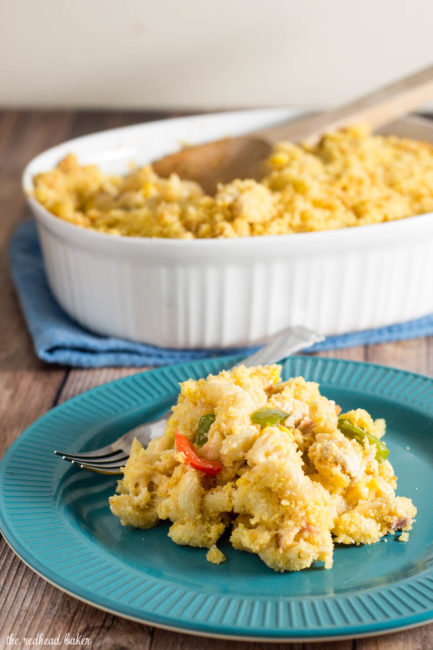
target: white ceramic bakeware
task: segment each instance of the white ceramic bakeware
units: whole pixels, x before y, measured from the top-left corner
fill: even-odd
[[[63,309],[81,324],[96,332],[174,348],[223,347],[254,344],[290,325],[301,323],[326,335],[377,327],[418,317],[433,311],[433,214],[412,217],[395,222],[332,231],[238,239],[180,240],[116,237],[81,228],[54,217],[31,196],[33,175],[54,167],[67,152],[75,152],[82,163],[97,163],[104,171],[125,173],[131,160],[141,165],[180,147],[182,142],[197,143],[227,135],[245,132],[281,121],[296,113],[285,108],[224,113],[160,121],[111,130],[71,140],[44,152],[33,159],[24,171],[23,185],[38,225],[49,286]],[[388,131],[433,142],[433,124],[418,118],[409,118],[390,125]]]

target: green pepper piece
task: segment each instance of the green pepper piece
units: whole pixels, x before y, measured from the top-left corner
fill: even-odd
[[[349,420],[341,416],[338,420],[338,428],[346,437],[356,439],[362,446],[367,439],[369,444],[374,444],[376,447],[376,459],[380,462],[384,461],[389,456],[389,450],[383,441],[364,429],[356,425]]]
[[[199,447],[203,446],[207,442],[208,438],[208,433],[211,426],[214,422],[216,418],[215,414],[210,413],[204,415],[200,417],[198,425],[195,444]]]
[[[259,424],[261,427],[270,426],[277,424],[289,416],[289,413],[281,410],[277,408],[261,408],[251,414],[251,421],[255,424]]]

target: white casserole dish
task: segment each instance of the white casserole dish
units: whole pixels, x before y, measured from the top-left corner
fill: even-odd
[[[75,152],[82,163],[95,163],[111,173],[125,173],[131,160],[143,164],[179,147],[181,142],[197,143],[227,135],[245,132],[281,121],[296,113],[285,108],[224,113],[159,121],[111,130],[71,140],[41,153],[28,164],[23,175],[23,186],[37,222],[49,285],[62,308],[81,324],[98,333],[175,348],[222,347],[254,344],[290,325],[302,323],[326,335],[382,326],[419,317],[433,311],[433,294],[430,279],[433,275],[433,213],[383,224],[321,232],[221,240],[179,240],[118,237],[80,228],[53,216],[31,196],[33,175],[52,169],[67,152]],[[433,142],[433,123],[417,118],[407,118],[388,127],[387,131]]]

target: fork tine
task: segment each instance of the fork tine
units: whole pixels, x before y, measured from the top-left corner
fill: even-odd
[[[54,450],[54,453],[58,455],[63,457],[67,456],[78,460],[83,459],[96,460],[110,458],[116,461],[116,456],[127,453],[122,449],[117,449],[107,453],[98,453],[102,450],[96,450],[95,452],[75,454],[74,453],[64,452],[58,450]]]
[[[118,467],[122,467],[125,465],[125,461],[121,459],[121,462],[103,463],[96,462],[96,463],[82,461],[72,458],[67,457],[63,457],[64,460],[73,464],[84,465],[90,467],[104,467],[108,469]]]
[[[113,459],[88,459],[77,456],[66,454],[62,455],[62,457],[65,460],[72,462],[74,461],[81,464],[92,465],[100,465],[111,466],[109,465],[123,466],[128,459],[128,455],[124,455]]]
[[[121,467],[115,467],[117,466],[107,468],[106,466],[89,465],[77,463],[76,461],[71,461],[71,464],[75,465],[81,469],[91,471],[95,473],[114,476],[117,475],[122,475]]]
[[[110,464],[102,464],[84,463],[71,459],[65,458],[65,460],[76,466],[80,467],[81,469],[85,469],[99,473],[114,475],[117,474],[122,474],[121,468],[125,465],[116,463]]]
[[[85,467],[90,469],[109,470],[119,470],[119,472],[122,467],[124,467],[125,463],[113,464],[113,465],[86,463],[77,463],[77,461],[70,461],[73,463],[78,464],[82,467]]]

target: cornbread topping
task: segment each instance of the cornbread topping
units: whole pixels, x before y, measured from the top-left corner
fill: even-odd
[[[64,158],[54,170],[39,174],[34,179],[34,196],[45,207],[60,218],[80,226],[115,235],[193,239],[198,238],[222,238],[285,234],[333,229],[385,222],[433,211],[433,146],[427,143],[393,136],[371,135],[367,127],[358,126],[325,135],[316,146],[279,143],[268,161],[268,173],[261,182],[239,179],[219,187],[215,197],[207,196],[196,183],[181,180],[173,174],[168,180],[158,177],[149,165],[122,177],[105,174],[95,165],[80,166],[75,156],[71,154]]]
[[[341,413],[339,405],[320,394],[318,385],[299,376],[280,383],[280,366],[240,367],[198,380],[189,380],[181,384],[181,392],[163,436],[151,441],[146,449],[135,439],[116,495],[110,498],[111,510],[124,524],[147,529],[162,520],[170,520],[169,536],[176,544],[207,548],[207,559],[215,565],[225,561],[225,556],[216,545],[226,529],[231,531],[230,542],[237,549],[257,554],[268,566],[277,571],[294,571],[304,569],[321,560],[326,568],[332,568],[334,544],[376,544],[385,534],[411,530],[416,511],[411,499],[395,495],[397,480],[382,438],[385,432],[385,420],[373,420],[369,413],[361,409]],[[400,540],[408,541],[404,533]]]

